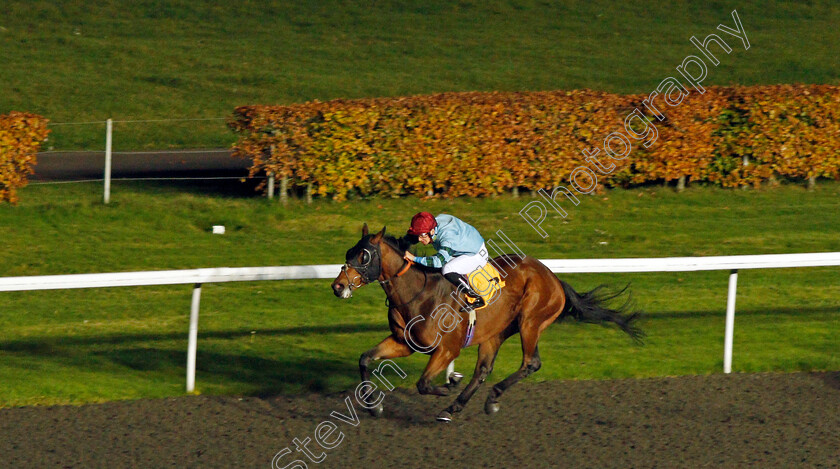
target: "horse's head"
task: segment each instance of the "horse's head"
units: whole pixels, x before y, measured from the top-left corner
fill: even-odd
[[[346,252],[346,261],[340,273],[332,283],[332,288],[335,295],[341,298],[348,298],[352,296],[352,291],[360,287],[378,280],[381,273],[381,261],[382,255],[381,242],[385,234],[385,227],[379,232],[374,235],[369,234],[367,224],[363,225],[362,232],[362,238],[351,248]]]

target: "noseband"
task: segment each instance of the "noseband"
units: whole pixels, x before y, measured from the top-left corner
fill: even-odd
[[[352,260],[349,260],[342,266],[341,271],[347,279],[348,285],[351,289],[358,288],[364,285],[375,281],[383,285],[390,283],[395,277],[399,277],[406,273],[414,262],[406,260],[405,264],[395,276],[385,280],[379,280],[381,273],[381,247],[378,245],[370,245],[362,249],[361,262],[356,262],[354,255]],[[359,275],[351,279],[347,271],[349,268],[353,268]],[[361,281],[355,284],[356,279]]]

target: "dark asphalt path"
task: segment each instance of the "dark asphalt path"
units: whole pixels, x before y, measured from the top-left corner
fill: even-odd
[[[233,158],[229,149],[209,149],[207,150],[131,152],[113,152],[112,157],[112,178],[157,177],[246,177],[251,164],[250,160]],[[104,178],[105,152],[70,152],[42,153],[38,154],[35,173],[29,180],[36,181],[60,181]]]

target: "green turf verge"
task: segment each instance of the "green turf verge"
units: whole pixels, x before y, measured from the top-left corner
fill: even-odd
[[[20,206],[0,206],[1,276],[9,276],[247,266],[340,263],[347,248],[359,239],[361,222],[399,234],[417,209],[457,214],[475,225],[489,238],[500,228],[530,256],[548,258],[693,256],[840,251],[839,183],[821,183],[811,192],[795,186],[739,191],[695,187],[679,194],[664,188],[610,191],[583,199],[566,220],[551,216],[544,226],[550,237],[542,240],[517,213],[531,198],[459,199],[452,200],[374,199],[341,203],[292,201],[288,206],[256,197],[184,185],[147,185],[119,182],[113,186],[111,205],[102,205],[99,185],[29,186],[22,191]],[[183,395],[191,285],[1,293],[0,303],[0,406],[89,402]],[[368,286],[346,302],[333,297],[327,280],[204,285],[199,333],[197,389],[207,394],[262,394],[344,390],[357,383],[357,357],[388,334],[382,289]],[[591,379],[721,373],[727,272],[674,273],[569,275],[562,277],[581,291],[604,282],[621,285],[630,281],[638,307],[646,312],[647,345],[639,347],[615,329],[566,322],[548,328],[540,344],[544,367],[532,379]],[[840,272],[836,267],[742,271],[739,280],[733,371],[840,370],[837,346],[840,331]],[[498,381],[518,367],[521,356],[516,335],[503,348],[490,381]],[[412,387],[426,361],[415,355],[401,361],[411,376],[400,384]],[[475,359],[475,347],[465,350],[456,366],[469,374]],[[227,226],[226,235],[212,235],[209,228],[217,223]]]

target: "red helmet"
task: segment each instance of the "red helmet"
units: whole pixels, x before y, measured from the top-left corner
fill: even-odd
[[[425,233],[428,233],[437,226],[437,222],[432,214],[428,212],[419,212],[412,218],[410,227],[407,233],[410,235],[418,236]]]

